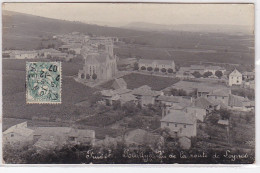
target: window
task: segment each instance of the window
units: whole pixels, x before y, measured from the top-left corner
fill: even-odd
[[[14,134],[11,134],[11,137],[14,137]]]
[[[177,124],[175,124],[175,127],[177,127]]]
[[[224,99],[224,97],[221,98]]]
[[[169,126],[169,123],[167,123],[167,126]]]
[[[186,125],[184,125],[184,128],[186,128]]]
[[[217,99],[217,96],[215,96],[215,99]]]

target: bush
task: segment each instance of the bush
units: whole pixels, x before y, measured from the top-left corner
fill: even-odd
[[[146,67],[142,66],[141,69],[142,70],[146,70]]]
[[[208,78],[208,77],[213,75],[213,73],[208,71],[209,72],[205,72],[203,75],[204,78]]]
[[[216,76],[219,78],[221,78],[223,75],[222,71],[216,71],[215,73],[215,77]]]
[[[135,62],[134,65],[134,70],[138,70],[139,68],[139,66],[137,62]]]
[[[194,71],[192,74],[195,78],[199,78],[203,76],[197,71]]]
[[[163,68],[162,67],[161,72],[165,73],[167,71],[165,70],[167,69]]]
[[[148,67],[147,69],[148,71],[152,71],[154,69],[152,67]]]
[[[173,73],[173,69],[169,68],[168,71],[168,73]]]
[[[158,70],[160,69],[156,67],[154,70],[156,72],[160,71]]]
[[[95,73],[92,75],[92,79],[96,80],[97,79],[97,75]]]
[[[171,95],[176,96],[187,96],[187,92],[185,90],[181,89],[177,89],[173,88],[174,89],[171,89],[170,93],[171,91]]]

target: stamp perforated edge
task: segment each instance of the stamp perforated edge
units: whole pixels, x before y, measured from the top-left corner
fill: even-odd
[[[25,67],[26,69],[26,89],[25,87],[26,93],[25,91],[26,95],[26,104],[62,104],[62,62],[60,61],[54,61],[57,62],[60,64],[60,101],[58,102],[42,102],[32,101],[28,101],[28,92],[27,87],[28,83],[27,85],[28,73],[28,68],[27,63],[40,63],[41,61],[36,62],[32,62],[26,61]],[[52,62],[50,61],[45,61],[48,62]],[[43,61],[42,63],[44,63]]]

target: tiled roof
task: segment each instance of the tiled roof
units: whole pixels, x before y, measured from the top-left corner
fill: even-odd
[[[229,74],[229,76],[242,76],[242,75],[236,68],[234,71]]]
[[[179,97],[171,96],[166,96],[162,95],[158,97],[157,100],[161,101],[172,102],[177,103],[181,100],[180,99]]]
[[[122,94],[120,97],[120,101],[125,102],[123,103],[127,102],[137,100],[135,96],[133,94],[127,93],[126,94]]]
[[[243,75],[250,76],[254,76],[256,74],[253,72],[247,72],[247,71],[243,73]]]
[[[145,85],[143,86],[142,86],[138,88],[133,90],[132,94],[136,95],[145,96],[158,96],[162,93],[158,91],[154,91],[150,89],[152,88],[146,85]]]
[[[228,97],[230,93],[230,89],[226,88],[227,89],[220,89],[214,90],[208,95],[217,96],[223,96]]]
[[[136,129],[134,130],[133,130],[129,132],[125,135],[125,139],[126,143],[129,143],[142,144],[149,143],[147,144],[156,143],[160,138],[160,136],[159,135],[155,135],[144,130],[140,129]]]
[[[124,79],[122,78],[119,78],[115,79],[114,83],[118,83],[116,84],[121,88],[126,87],[124,86],[128,86],[127,85]]]
[[[175,111],[172,111],[160,120],[162,121],[160,122],[170,122],[174,123],[187,124],[194,124],[195,120],[194,116],[192,115],[194,114],[187,113],[183,111],[177,110],[173,110]]]
[[[195,105],[193,106],[199,107],[205,109],[206,109],[211,105],[213,104],[207,99],[203,97],[198,97],[200,98],[195,99],[193,104]]]
[[[157,64],[170,65],[175,62],[172,60],[158,60],[144,59],[139,59],[139,61],[137,62],[144,64],[150,64],[154,63]]]
[[[22,136],[31,136],[29,135],[33,134],[34,130],[27,128],[27,122],[23,122],[23,123],[18,124],[11,127],[4,131],[3,134],[13,133],[20,134]]]

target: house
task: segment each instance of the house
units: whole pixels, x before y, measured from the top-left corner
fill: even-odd
[[[230,125],[229,124],[229,120],[220,120],[219,119],[218,124],[226,126]]]
[[[157,99],[156,97],[156,101],[162,103],[160,104],[164,104],[166,107],[170,107],[172,106],[176,103],[179,103],[180,99],[177,95],[177,97],[175,96],[170,96],[160,95]]]
[[[226,89],[220,89],[214,90],[211,92],[206,96],[209,101],[213,103],[223,103],[224,105],[228,106],[229,98],[230,93],[231,95],[231,90],[228,88],[224,88]]]
[[[230,94],[229,98],[229,102],[228,105],[229,109],[234,110],[240,111],[244,111],[248,112],[249,111],[253,111],[255,107],[255,103],[254,101],[250,101],[248,98],[240,97],[242,96],[235,96],[237,95]]]
[[[163,94],[163,93],[159,91],[154,91],[150,89],[152,88],[146,85],[145,85],[143,86],[142,86],[133,90],[132,93],[132,94],[136,96],[136,97],[139,101],[141,105],[142,106],[146,106],[150,104],[155,104],[155,101],[158,96]]]
[[[194,114],[182,111],[178,111],[176,110],[174,111],[173,111],[168,114],[160,120],[161,124],[161,128],[169,128],[171,132],[174,137],[180,137],[184,136],[188,137],[192,137],[197,135],[197,121],[194,115]]]
[[[212,112],[213,110],[218,109],[218,105],[215,104],[210,102],[207,98],[203,97],[198,97],[200,98],[195,99],[192,104],[193,106],[203,109],[205,109],[207,114]]]
[[[40,56],[45,58],[52,57],[53,54],[57,53],[61,53],[61,52],[52,48],[50,49],[42,49],[38,51]]]
[[[197,120],[201,120],[199,121],[204,122],[205,116],[206,118],[207,111],[206,109],[198,107],[191,105],[192,106],[187,106],[185,109],[186,112],[192,114],[194,114],[196,116]]]
[[[33,59],[38,57],[38,52],[36,51],[13,51],[9,54],[10,56],[10,58],[17,59]]]
[[[25,122],[12,126],[3,132],[3,144],[11,144],[24,145],[28,143],[32,142],[33,138],[33,136],[34,130],[31,129],[27,127],[27,122]]]
[[[122,88],[127,89],[127,84],[123,78],[116,78],[112,85],[112,88],[116,90],[117,89],[118,89]]]
[[[129,93],[125,93],[121,95],[120,95],[119,99],[122,105],[123,104],[124,104],[128,102],[133,102],[131,103],[137,104],[138,102],[138,100],[133,94]]]
[[[118,88],[120,89],[112,90],[102,90],[101,93],[102,96],[104,101],[107,102],[105,103],[110,105],[113,104],[114,101],[120,100],[121,95],[126,94],[131,92],[131,90],[123,88]],[[123,100],[125,98],[121,99]],[[124,97],[126,96],[122,96]]]
[[[33,137],[34,145],[34,146],[40,149],[51,149],[54,147],[61,147],[66,144],[89,144],[94,145],[95,143],[95,131],[91,130],[80,129],[76,129],[69,127],[38,127],[34,129]]]
[[[136,129],[131,131],[130,131],[125,134],[124,138],[126,145],[145,145],[152,146],[150,147],[156,146],[160,143],[163,143],[163,140],[161,136],[159,135],[154,134],[150,132],[140,129]]]
[[[166,72],[171,73],[175,72],[175,62],[172,60],[157,60],[143,59],[139,59],[138,63],[139,69],[140,70],[152,71],[156,71],[165,73]],[[148,69],[150,68],[151,70]],[[170,69],[172,70],[169,70]]]
[[[255,72],[249,72],[245,71],[247,72],[242,73],[243,80],[254,80],[255,78]]]
[[[226,69],[222,67],[218,66],[206,66],[205,70],[203,71],[206,72],[212,72],[213,75],[215,75],[216,71],[221,71],[223,75],[225,73]]]
[[[242,83],[242,75],[236,68],[234,71],[229,74],[229,86],[236,85],[241,85]]]

